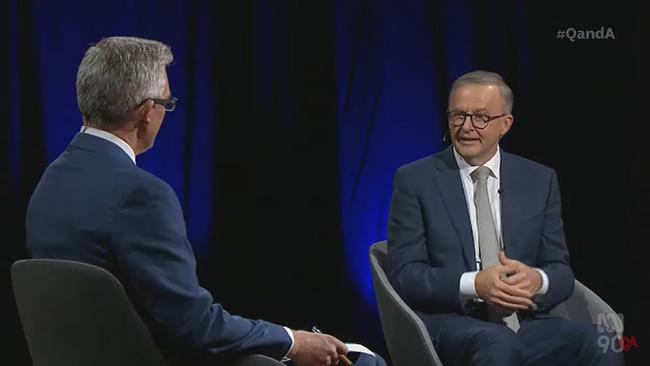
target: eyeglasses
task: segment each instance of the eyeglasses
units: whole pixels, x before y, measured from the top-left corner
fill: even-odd
[[[452,125],[456,127],[462,126],[465,122],[468,116],[474,128],[481,129],[486,128],[489,122],[498,118],[508,115],[508,112],[500,115],[492,116],[486,114],[480,113],[473,113],[471,114],[463,112],[458,111],[454,111],[450,112],[447,112],[447,116],[448,122]]]
[[[178,98],[174,97],[170,97],[169,99],[151,98],[146,99],[151,100],[156,104],[162,105],[165,109],[167,111],[173,111],[175,108],[178,101]],[[145,101],[143,103],[147,101],[145,100]]]
[[[167,99],[155,98],[148,98],[144,100],[135,107],[136,108],[137,108],[143,105],[148,101],[150,100],[154,102],[154,104],[158,104],[163,106],[164,107],[166,111],[173,111],[175,108],[179,98],[171,97]]]

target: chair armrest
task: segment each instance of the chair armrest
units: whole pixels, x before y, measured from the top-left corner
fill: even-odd
[[[580,321],[590,322],[604,327],[608,331],[616,331],[620,337],[623,331],[623,321],[615,311],[603,300],[586,286],[576,280],[574,290],[570,297],[551,311],[552,314],[563,318]]]

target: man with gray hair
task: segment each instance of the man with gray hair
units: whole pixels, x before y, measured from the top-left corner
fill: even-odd
[[[552,169],[501,150],[498,143],[513,125],[513,92],[497,73],[474,71],[461,76],[453,83],[449,94],[447,118],[451,146],[445,150],[402,167],[396,173],[389,221],[388,248],[391,281],[402,298],[416,311],[426,325],[444,365],[618,365],[622,357],[612,352],[603,353],[598,341],[599,333],[593,324],[570,321],[552,316],[548,311],[571,295],[574,281],[563,229],[560,197],[556,174]]]
[[[135,157],[151,148],[167,112],[175,110],[177,99],[172,97],[166,69],[173,59],[170,47],[157,41],[127,37],[109,37],[88,49],[79,67],[76,84],[78,104],[83,117],[83,126],[64,152],[47,168],[30,201],[26,219],[27,246],[33,257],[76,260],[102,267],[115,274],[125,286],[131,299],[171,363],[186,364],[188,354],[212,361],[240,355],[261,354],[280,360],[288,356],[296,365],[335,365],[347,352],[346,344],[329,335],[294,330],[262,320],[252,320],[229,314],[219,303],[214,303],[211,294],[200,286],[197,279],[195,257],[188,241],[181,207],[173,190],[168,184],[137,166]],[[361,355],[356,364],[383,364],[382,358]]]

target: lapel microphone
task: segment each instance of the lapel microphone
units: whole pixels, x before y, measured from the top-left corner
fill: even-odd
[[[449,136],[449,130],[447,130],[443,136],[442,140],[445,144],[447,141],[447,136]]]

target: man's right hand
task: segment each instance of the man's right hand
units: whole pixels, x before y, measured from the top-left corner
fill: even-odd
[[[496,265],[477,273],[475,280],[475,285],[476,291],[479,297],[491,305],[502,307],[506,310],[511,311],[527,310],[533,303],[528,292],[524,290],[508,284],[503,281],[500,276],[504,273],[509,273],[514,272],[514,268],[510,268],[512,265]]]
[[[303,331],[293,331],[294,339],[294,343],[288,355],[297,366],[328,366],[337,364],[341,355],[346,355],[348,351],[346,346],[335,337],[325,334],[314,333]]]

